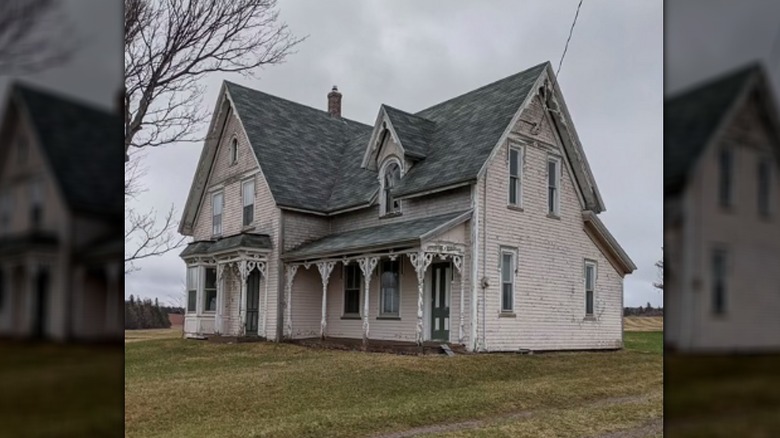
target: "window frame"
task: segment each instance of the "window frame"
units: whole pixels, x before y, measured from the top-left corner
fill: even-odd
[[[380,260],[379,279],[379,308],[377,314],[377,319],[401,319],[401,271],[401,261],[398,257],[396,260]],[[397,310],[395,313],[384,312],[385,302],[385,292],[382,280],[383,275],[387,272],[385,268],[387,263],[394,265],[396,269],[395,273],[396,277],[396,301],[395,303]]]
[[[212,220],[212,237],[218,237],[223,235],[224,229],[223,216],[224,218],[224,206],[225,202],[223,190],[217,190],[211,194]],[[221,199],[219,216],[215,212],[215,200],[218,195]],[[217,230],[217,217],[219,217],[219,230]]]
[[[217,307],[218,284],[219,280],[217,277],[217,271],[216,266],[212,265],[207,265],[202,267],[203,269],[203,283],[202,292],[201,296],[203,300],[202,305],[202,313],[208,314],[212,314],[216,313]],[[213,291],[214,297],[214,310],[209,310],[208,301],[208,295],[210,291]],[[208,277],[209,271],[213,271],[214,275],[214,287],[212,288],[207,287],[208,285]]]
[[[733,208],[735,203],[734,194],[735,190],[734,183],[736,152],[735,148],[729,147],[723,147],[719,149],[717,157],[717,172],[718,184],[717,188],[718,204],[721,208],[728,209]],[[728,169],[724,173],[724,157],[728,157]]]
[[[250,178],[241,182],[240,188],[241,192],[242,212],[242,227],[251,227],[255,220],[254,215],[254,211],[256,195],[256,183],[254,177]],[[251,204],[248,205],[246,204],[245,189],[246,186],[251,186],[252,194]],[[247,211],[250,211],[250,219],[247,224]],[[251,209],[247,210],[247,207],[251,207]]]
[[[593,318],[595,314],[596,292],[597,286],[596,288],[598,272],[597,263],[595,260],[585,259],[583,275],[585,300],[585,314],[586,318]],[[591,290],[588,289],[588,269],[592,267],[592,273],[591,277],[592,281]],[[590,303],[588,303],[588,292],[590,292]],[[590,312],[588,312],[588,304],[590,304]]]
[[[229,154],[229,165],[233,165],[237,164],[238,160],[238,142],[236,137],[233,137],[230,143]]]
[[[0,234],[6,234],[10,232],[10,228],[12,220],[12,214],[13,210],[12,205],[12,193],[10,189],[5,189],[0,192]]]
[[[389,200],[393,202],[397,202],[397,209],[393,208],[392,211],[388,211],[388,197],[390,194],[386,186],[388,170],[395,164],[398,168],[398,181],[394,181],[396,183],[402,179],[404,175],[404,168],[400,159],[395,156],[389,156],[384,162],[379,173],[380,187],[379,202],[380,200],[380,217],[402,215],[402,204],[401,200],[395,200],[391,195]]]
[[[500,285],[501,283],[500,294],[500,314],[514,314],[516,307],[516,279],[518,268],[518,251],[516,248],[502,247],[500,250],[499,267]],[[510,283],[507,283],[504,278],[504,270],[505,266],[504,259],[506,255],[510,255]],[[504,288],[506,284],[511,284],[511,291],[510,306],[508,309],[505,305]]]
[[[546,189],[547,207],[547,215],[551,217],[560,217],[560,201],[562,165],[561,157],[553,155],[549,155],[546,162],[546,170],[545,174],[547,177]],[[552,162],[555,166],[556,174],[554,180],[556,186],[551,186],[550,181],[551,180],[550,173],[550,165]],[[550,197],[551,189],[553,189],[552,210],[551,212],[550,208],[551,201]]]
[[[763,218],[767,218],[771,217],[773,213],[772,198],[773,175],[772,168],[773,168],[771,159],[763,156],[758,159],[757,180],[757,207],[759,216]],[[761,172],[766,171],[766,176]],[[766,185],[763,184],[765,181]]]
[[[344,264],[342,270],[343,287],[342,294],[343,305],[342,306],[342,317],[361,317],[361,307],[362,277],[362,273],[359,267],[356,263],[352,263],[348,264]],[[357,312],[349,312],[347,309],[348,301],[347,294],[351,291],[357,293]],[[348,270],[354,270],[357,274],[357,288],[348,288]]]
[[[196,315],[198,312],[198,290],[200,282],[200,266],[196,265],[188,265],[186,271],[185,284],[187,292],[187,298],[185,310],[185,314],[191,314]],[[190,295],[194,292],[194,299],[190,299]],[[190,308],[190,303],[194,303],[194,308]],[[190,273],[194,271],[194,275]],[[194,282],[194,285],[190,282]]]
[[[30,216],[30,223],[33,228],[38,228],[42,225],[43,219],[43,180],[35,178],[29,181],[29,192],[30,208],[29,212]]]
[[[523,209],[523,167],[525,159],[525,145],[521,144],[516,144],[510,143],[507,154],[507,167],[508,177],[507,200],[507,206]],[[512,152],[517,152],[517,175],[512,175]],[[516,200],[513,202],[512,198],[512,188],[515,187]],[[513,183],[513,177],[515,180]]]

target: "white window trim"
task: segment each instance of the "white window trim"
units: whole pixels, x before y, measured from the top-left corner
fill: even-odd
[[[216,237],[224,235],[224,223],[225,203],[224,190],[218,190],[211,194],[212,219],[211,224],[212,225],[211,230],[212,237]],[[214,230],[215,225],[214,220],[216,216],[215,211],[214,213],[215,200],[217,196],[221,196],[222,202],[220,216],[220,228],[219,233],[215,233]]]
[[[500,290],[499,301],[499,310],[500,314],[515,314],[517,301],[516,296],[517,288],[516,279],[518,267],[518,250],[515,248],[503,247],[500,250],[499,265]],[[503,298],[503,289],[504,285],[503,272],[503,260],[506,253],[512,256],[510,269],[512,269],[511,276],[512,291],[511,304],[511,309],[504,309]]]
[[[523,208],[523,168],[525,161],[525,144],[520,144],[510,143],[507,152],[507,168],[508,176],[507,199],[507,205],[521,209]],[[517,194],[517,202],[515,203],[511,202],[511,177],[512,179],[511,170],[511,154],[512,150],[518,151],[518,168],[517,183],[518,187]]]
[[[389,166],[394,163],[399,166],[400,179],[404,178],[405,170],[402,161],[397,157],[391,155],[385,159],[380,169],[379,176],[380,189],[379,193],[380,209],[380,217],[382,217],[390,214],[394,215],[398,215],[402,214],[403,208],[403,201],[398,200],[399,207],[397,212],[388,213],[386,210],[385,187],[385,174]]]
[[[206,275],[206,269],[214,269],[216,274],[216,265],[201,265],[202,277],[201,288],[200,286],[199,291],[200,299],[204,301],[198,305],[201,306],[201,310],[200,314],[211,315],[216,314],[216,309],[212,311],[206,309],[205,295]],[[219,286],[218,288],[219,279],[215,278],[215,294],[218,294]]]
[[[357,317],[362,317],[363,293],[363,285],[364,281],[362,272],[356,262],[353,264],[343,264],[342,269],[342,283],[341,298],[342,296],[341,315],[342,318]],[[356,268],[359,274],[358,295],[358,313],[349,313],[345,312],[346,302],[347,280],[346,271],[349,266]]]
[[[548,216],[560,217],[561,181],[562,165],[560,157],[555,155],[548,155],[548,158],[546,162],[546,170],[545,174],[547,178],[545,182],[547,203],[546,207]],[[550,189],[549,180],[549,163],[553,161],[556,165],[556,175],[555,182],[556,184],[555,199],[553,199],[553,212],[549,211],[549,187]]]
[[[584,288],[583,288],[585,299],[585,318],[595,318],[596,313],[597,291],[598,268],[596,260],[586,259],[585,258],[583,276]],[[593,268],[593,312],[588,314],[587,309],[587,270],[589,266]]]
[[[185,307],[185,315],[194,315],[196,316],[200,314],[199,310],[199,306],[200,294],[199,290],[201,282],[200,276],[201,266],[196,264],[192,265],[187,265],[185,284],[187,292]],[[189,284],[187,284],[189,277],[189,270],[194,268],[196,272],[195,277],[195,284],[193,289],[191,289]],[[189,307],[189,293],[193,290],[195,291],[195,309],[190,311]]]
[[[384,295],[382,291],[382,283],[381,278],[384,271],[382,267],[382,260],[379,261],[378,272],[379,277],[378,282],[378,292],[379,296],[377,301],[378,305],[377,314],[377,319],[401,319],[402,284],[402,269],[403,261],[401,256],[394,261],[398,263],[397,281],[398,279],[398,310],[397,314],[383,313]]]
[[[256,200],[257,196],[256,191],[256,182],[254,178],[250,178],[242,181],[240,185],[241,197],[241,221],[242,227],[250,227],[254,225],[256,220],[255,209]],[[252,221],[248,224],[244,224],[244,208],[246,207],[245,203],[244,194],[244,187],[248,184],[252,184],[252,192],[253,196],[252,203]],[[223,214],[224,212],[224,206],[223,208]]]

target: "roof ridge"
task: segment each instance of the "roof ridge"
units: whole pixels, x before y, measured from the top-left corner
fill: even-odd
[[[78,97],[63,93],[59,90],[53,89],[49,89],[21,80],[16,79],[10,86],[12,95],[15,92],[29,92],[70,105],[79,107],[82,109],[102,114],[108,116],[117,116],[117,114],[108,107],[104,107]]]
[[[432,120],[419,115],[419,114],[412,113],[392,106],[387,104],[383,103],[379,106],[387,108],[421,120],[430,122],[435,124],[436,122]]]
[[[336,118],[331,116],[329,112],[324,110],[318,109],[311,106],[282,97],[278,96],[253,88],[230,81],[227,80],[223,80],[226,84],[238,87],[279,100],[284,101],[309,110],[319,113],[328,117],[328,119],[338,122],[356,123],[363,126],[370,127],[372,126],[361,122],[343,117]]]
[[[517,72],[474,89],[468,91],[438,103],[411,114],[421,117],[420,114],[438,107],[457,99],[461,98],[472,93],[494,86],[497,84],[522,75],[532,70],[548,64],[551,62],[549,61],[545,61],[524,70]]]
[[[749,75],[763,69],[762,64],[756,60],[722,72],[714,76],[711,76],[702,80],[691,84],[669,95],[664,99],[666,104],[671,102],[688,96],[694,93],[705,90],[737,78],[742,75]]]

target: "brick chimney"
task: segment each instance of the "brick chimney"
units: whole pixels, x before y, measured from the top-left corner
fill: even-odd
[[[341,118],[341,102],[342,94],[338,91],[337,86],[334,85],[330,93],[327,95],[328,99],[328,111],[332,117],[337,118]]]

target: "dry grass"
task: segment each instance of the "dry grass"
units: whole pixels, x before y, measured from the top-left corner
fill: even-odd
[[[624,330],[630,332],[654,332],[663,331],[663,316],[626,316],[624,319]]]
[[[165,329],[155,329],[133,330],[125,330],[125,343],[161,339],[173,339],[182,337],[182,326],[172,326],[171,328]]]
[[[614,352],[555,353],[527,356],[508,354],[446,357],[430,356],[425,357],[314,350],[292,345],[264,343],[226,345],[179,339],[160,339],[126,344],[126,436],[204,436],[213,435],[294,437],[361,436],[394,432],[457,421],[480,420],[480,426],[471,432],[514,436],[521,430],[530,430],[532,436],[569,436],[634,427],[661,416],[662,356],[660,352],[661,334],[633,333],[626,334],[626,351]],[[495,419],[526,411],[535,415],[494,424]],[[617,404],[601,403],[614,398],[626,400]],[[584,425],[586,417],[596,419]]]

